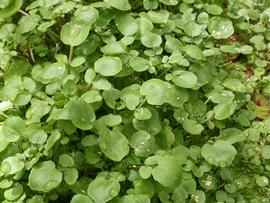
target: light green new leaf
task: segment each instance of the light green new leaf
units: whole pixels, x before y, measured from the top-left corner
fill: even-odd
[[[170,84],[159,79],[150,79],[143,83],[141,87],[140,92],[142,95],[146,96],[147,102],[152,105],[161,105],[166,102],[166,93],[168,88],[170,88]]]
[[[87,82],[89,84],[91,84],[95,78],[96,76],[96,72],[91,68],[90,68],[86,70],[84,78],[86,83]]]
[[[73,100],[75,101],[70,101],[68,104],[68,111],[72,124],[78,128],[82,129],[83,130],[88,130],[92,128],[92,123],[95,119],[96,118],[95,113],[93,109],[90,104],[85,103],[87,102],[76,100],[77,101]]]
[[[231,36],[234,32],[234,28],[232,23],[229,19],[221,17],[215,17],[211,18],[208,24],[208,30],[215,39],[225,39]]]
[[[66,23],[62,28],[60,34],[61,41],[65,44],[68,45],[73,46],[71,47],[77,46],[84,42],[87,38],[91,27],[90,27],[89,23],[87,23],[83,21],[73,21]]]
[[[104,2],[105,2],[112,7],[113,7],[120,10],[127,11],[125,10],[130,10],[131,8],[131,6],[128,0],[104,0]]]
[[[104,76],[113,76],[120,72],[122,69],[122,62],[120,58],[116,57],[114,57],[104,56],[95,62],[94,66],[94,70],[98,73],[99,73]]]
[[[183,47],[183,49],[186,53],[189,56],[194,59],[199,60],[205,60],[205,57],[203,53],[200,48],[194,45],[187,45]]]
[[[231,101],[225,103],[221,103],[217,105],[214,107],[213,111],[215,114],[215,119],[219,120],[223,120],[229,118],[235,111],[237,106],[236,102],[229,102]]]
[[[87,190],[87,194],[96,202],[104,203],[109,201],[115,197],[117,196],[120,191],[120,185],[116,178],[111,178],[107,179],[103,177],[97,177],[90,183]]]
[[[218,140],[213,144],[208,144],[203,145],[201,152],[201,154],[210,164],[222,167],[225,167],[231,165],[237,153],[237,152],[233,145],[232,145],[225,141]]]
[[[123,134],[119,131],[115,129],[113,131],[105,130],[107,131],[103,132],[100,134],[99,143],[101,150],[107,157],[114,161],[121,161],[129,152],[129,142],[125,135]]]
[[[62,179],[62,173],[58,171],[55,167],[55,166],[54,162],[50,161],[44,161],[46,162],[42,162],[32,168],[32,169],[29,176],[29,180],[28,184],[31,189],[36,191],[43,192],[48,192],[57,187],[61,183]]]

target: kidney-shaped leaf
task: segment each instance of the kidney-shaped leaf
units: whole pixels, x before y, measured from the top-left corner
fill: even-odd
[[[229,102],[231,101],[225,103],[221,103],[215,106],[213,110],[215,114],[215,119],[219,120],[223,120],[230,117],[235,111],[235,110],[237,106],[236,102]]]
[[[237,152],[233,145],[232,145],[225,141],[218,140],[213,144],[208,144],[203,145],[201,152],[201,154],[210,164],[223,167],[230,166],[233,161],[235,157]]]

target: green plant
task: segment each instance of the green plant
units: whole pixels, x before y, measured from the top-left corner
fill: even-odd
[[[167,203],[202,202],[251,203],[269,202],[270,154],[270,79],[269,75],[270,45],[269,25],[270,15],[269,1],[257,0],[103,0],[34,0],[30,1],[4,0],[0,2],[0,78],[1,82],[0,99],[0,202],[37,202],[106,203],[158,202]]]

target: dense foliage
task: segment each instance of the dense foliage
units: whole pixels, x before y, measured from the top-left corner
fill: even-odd
[[[0,99],[0,201],[5,203],[12,202],[40,203],[45,202],[99,203],[171,203],[215,203],[263,203],[270,202],[269,180],[270,176],[270,74],[270,1],[257,0],[66,0],[0,0],[0,78],[1,82]]]

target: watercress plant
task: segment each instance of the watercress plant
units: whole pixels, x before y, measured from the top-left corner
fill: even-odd
[[[269,179],[270,175],[270,79],[269,75],[270,47],[270,0],[74,0],[1,0],[0,6],[0,202],[16,202],[37,203],[48,202],[95,203],[159,203],[196,203],[265,203],[270,201]]]

